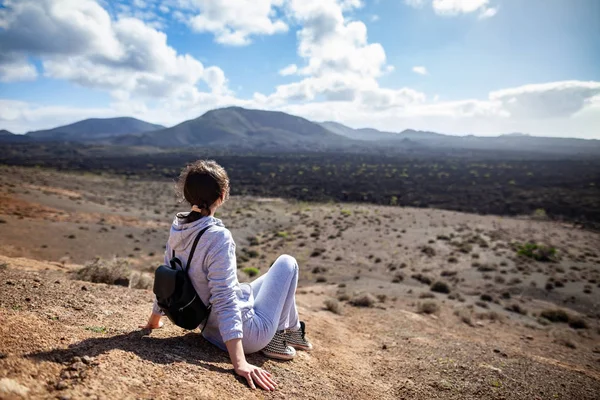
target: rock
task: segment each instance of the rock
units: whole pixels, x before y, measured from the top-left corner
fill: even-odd
[[[87,373],[86,371],[82,371],[79,373],[79,377],[82,379],[86,378],[87,377]]]
[[[89,365],[94,361],[92,357],[85,355],[87,356],[83,356],[82,359],[83,363],[87,364],[88,365]]]
[[[56,398],[59,400],[71,400],[71,397],[67,395],[61,395]]]
[[[383,344],[382,347],[383,350],[387,350],[387,345],[385,344]]]
[[[83,291],[88,291],[88,288],[86,286],[82,286],[81,289]]]
[[[64,390],[68,388],[68,384],[64,381],[59,381],[56,385],[56,389],[59,390]]]
[[[0,359],[4,359],[8,357],[5,353],[1,353],[0,351]]]
[[[70,371],[62,371],[60,375],[60,378],[63,379],[69,379],[71,378],[71,374]]]
[[[71,361],[74,363],[80,362],[82,361],[81,357],[77,356],[74,356]]]
[[[70,378],[72,379],[76,379],[80,377],[80,374],[76,371],[72,371],[70,374]]]
[[[83,362],[79,361],[72,364],[70,368],[75,371],[80,371],[85,369],[86,367],[86,366]]]

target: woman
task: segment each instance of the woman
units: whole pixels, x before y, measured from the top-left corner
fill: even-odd
[[[190,278],[196,291],[204,303],[212,305],[212,310],[202,333],[207,340],[229,353],[233,365],[237,374],[246,378],[250,387],[256,388],[255,383],[266,390],[274,390],[276,385],[270,373],[246,361],[245,354],[261,351],[268,357],[286,360],[294,358],[297,350],[312,350],[312,345],[305,337],[305,324],[299,320],[295,299],[298,276],[298,266],[293,256],[281,255],[271,267],[267,273],[249,284],[239,284],[237,277],[235,244],[231,234],[213,214],[229,197],[229,179],[225,170],[214,161],[200,160],[186,167],[181,173],[178,184],[179,193],[191,205],[191,211],[177,214],[172,225],[166,247],[165,260],[167,264],[174,252],[185,266],[194,239],[201,229],[208,228],[201,238],[193,258],[189,271]],[[141,328],[154,329],[162,327],[161,318],[163,314],[155,301],[152,313],[146,325]]]

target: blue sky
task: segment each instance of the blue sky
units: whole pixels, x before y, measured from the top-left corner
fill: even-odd
[[[458,134],[490,135],[516,131],[548,136],[568,136],[600,139],[600,1],[591,0],[313,0],[0,0],[0,127],[19,133],[55,126],[89,117],[128,115],[169,126],[197,116],[210,109],[230,105],[285,111],[316,120],[334,120],[357,128],[366,126],[395,131],[411,128]]]

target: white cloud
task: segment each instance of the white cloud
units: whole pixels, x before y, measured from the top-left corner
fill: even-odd
[[[463,13],[465,14],[474,12],[478,10],[486,9],[489,0],[433,0],[432,5],[435,12],[440,15],[457,15]]]
[[[374,14],[372,15],[370,15],[369,18],[370,22],[375,22],[379,21],[380,17],[378,15]]]
[[[28,63],[26,59],[16,60],[10,60],[0,63],[0,82],[5,82],[28,81],[35,80],[38,75],[37,71],[34,65]]]
[[[392,66],[387,65],[385,51],[379,43],[369,43],[367,36],[367,27],[363,22],[345,18],[344,12],[349,12],[363,4],[359,1],[313,0],[290,0],[288,4],[291,18],[303,27],[298,31],[298,54],[305,62],[304,66],[297,67],[295,73],[305,77],[299,81],[278,86],[270,96],[259,95],[255,96],[264,104],[271,106],[284,104],[288,101],[312,101],[316,100],[337,101],[359,101],[369,97],[377,99],[377,104],[381,103],[399,106],[405,102],[397,100],[405,95],[402,90],[380,89],[377,79],[384,74],[393,70]]]
[[[489,7],[490,0],[405,0],[404,2],[409,6],[416,8],[422,8],[425,4],[430,3],[434,12],[439,15],[444,16],[456,16],[462,14],[469,14],[479,11],[479,18],[482,19],[493,17],[498,11],[498,7]]]
[[[481,19],[491,18],[492,17],[496,15],[498,11],[498,8],[492,8],[483,9],[478,18]]]
[[[298,70],[298,68],[296,64],[291,64],[283,68],[279,71],[279,74],[283,76],[287,76],[296,74]]]
[[[522,118],[560,118],[569,117],[583,109],[596,96],[600,95],[600,82],[567,81],[542,84],[534,84],[491,92],[489,97],[491,101],[500,102],[505,110],[513,117]]]
[[[414,66],[412,69],[413,72],[422,75],[427,75],[428,73],[426,67],[422,66]]]
[[[178,97],[193,97],[198,95],[198,84],[204,82],[214,92],[220,94],[227,93],[227,81],[222,70],[215,66],[207,68],[199,61],[187,54],[180,54],[167,44],[167,36],[137,18],[122,18],[113,21],[108,13],[92,0],[22,0],[15,2],[8,0],[7,8],[0,10],[0,42],[8,51],[8,56],[0,56],[0,65],[14,77],[15,69],[9,61],[19,57],[36,56],[41,58],[45,76],[72,81],[84,86],[110,91],[113,96],[118,99],[142,97],[151,98]],[[32,77],[31,70],[20,68],[20,77]]]
[[[428,0],[404,0],[405,4],[415,8],[419,8],[423,6],[426,2]]]
[[[250,44],[252,35],[270,35],[288,31],[288,26],[282,19],[277,17],[276,8],[283,5],[284,0],[231,0],[227,1],[217,0],[195,0],[192,7],[199,13],[189,19],[189,23],[193,30],[200,32],[210,32],[214,34],[217,42],[223,44],[238,46]]]

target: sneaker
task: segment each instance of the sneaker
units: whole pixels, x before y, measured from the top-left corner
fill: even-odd
[[[275,335],[268,345],[260,351],[267,357],[282,360],[289,360],[293,359],[296,355],[296,350],[292,347],[287,345],[285,331],[277,331]]]
[[[309,351],[313,349],[313,345],[306,339],[305,334],[305,323],[302,321],[300,321],[300,329],[294,330],[285,330],[286,343],[296,349],[299,350]]]

